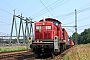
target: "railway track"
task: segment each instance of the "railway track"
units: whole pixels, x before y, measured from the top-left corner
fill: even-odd
[[[68,49],[67,47],[67,50],[66,50],[60,54],[56,55],[58,56],[52,55],[50,55],[47,57],[44,56],[44,59],[43,57],[39,57],[38,59],[37,55],[31,52],[25,51],[20,51],[12,52],[0,53],[0,60],[63,60],[63,56],[67,54],[67,53],[71,48]],[[47,56],[47,55],[46,54],[46,56]]]
[[[0,54],[0,60],[54,60],[55,59],[56,60],[57,57],[60,59],[59,57],[61,56],[54,56],[53,54],[53,59],[50,55],[48,58],[43,58],[41,57],[37,58],[37,56],[31,52],[23,51],[19,52],[14,52],[8,53]]]
[[[24,51],[18,51],[16,52],[11,52],[1,53],[0,56],[0,60],[22,60],[29,59],[35,57],[35,56],[32,52]]]

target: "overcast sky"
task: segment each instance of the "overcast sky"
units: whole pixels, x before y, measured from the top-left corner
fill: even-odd
[[[46,18],[48,17],[55,18],[62,22],[62,26],[74,26],[75,24],[75,9],[77,9],[77,19],[78,33],[82,33],[80,32],[84,31],[84,29],[90,28],[90,0],[0,0],[0,36],[3,35],[10,35],[11,29],[12,20],[13,16],[13,11],[15,8],[16,14],[16,15],[20,15],[22,13],[23,16],[26,17],[30,17],[34,20],[32,21],[39,21],[39,20],[44,18],[42,17],[46,17]],[[63,27],[66,28],[67,31],[70,36],[71,34],[72,36],[73,32],[75,32],[75,28],[73,27]],[[17,26],[20,26],[18,25],[19,23],[19,19],[15,19],[17,20]]]

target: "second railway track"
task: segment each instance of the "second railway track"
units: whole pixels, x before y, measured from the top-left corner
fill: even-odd
[[[35,57],[35,56],[32,52],[24,51],[19,51],[15,52],[3,53],[0,54],[0,60],[25,60],[26,59]]]

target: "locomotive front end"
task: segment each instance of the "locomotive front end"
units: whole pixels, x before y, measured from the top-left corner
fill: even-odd
[[[54,37],[53,39],[54,35],[54,31],[52,30],[53,26],[52,28],[53,24],[53,23],[49,21],[38,21],[40,22],[36,22],[34,26],[34,40],[30,46],[31,49],[37,54],[43,54],[41,53],[46,54],[53,52],[53,48],[54,48],[53,44],[54,42],[53,41]]]

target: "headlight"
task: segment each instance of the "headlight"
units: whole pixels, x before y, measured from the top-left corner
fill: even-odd
[[[41,28],[41,26],[36,26],[36,30],[42,29]]]
[[[41,43],[43,42],[41,41],[40,41]]]
[[[36,41],[39,42],[39,40]]]
[[[46,26],[46,29],[51,29],[51,26]]]

